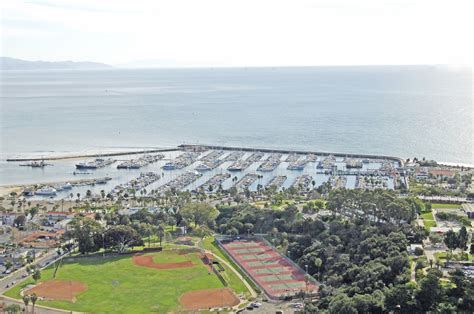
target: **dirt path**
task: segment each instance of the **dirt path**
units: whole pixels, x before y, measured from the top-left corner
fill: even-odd
[[[236,275],[244,284],[249,291],[252,297],[255,298],[257,297],[257,294],[250,284],[246,281],[240,273],[229,263],[226,260],[215,254],[214,255],[212,251],[206,250],[204,248],[205,253],[207,253],[211,254],[218,260],[223,264],[225,265],[236,274]]]

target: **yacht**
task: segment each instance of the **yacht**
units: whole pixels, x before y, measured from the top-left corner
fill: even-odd
[[[35,192],[36,195],[51,196],[56,195],[57,191],[57,190],[51,187],[43,187]]]
[[[211,167],[203,163],[203,164],[198,165],[196,168],[197,171],[207,171],[211,170]]]
[[[60,187],[64,190],[67,190],[72,189],[72,185],[68,182],[66,183]]]
[[[165,164],[162,168],[165,170],[174,170],[175,168],[175,164],[171,162],[169,162]]]

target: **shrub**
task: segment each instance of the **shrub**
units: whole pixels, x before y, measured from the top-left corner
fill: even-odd
[[[424,254],[424,250],[422,248],[418,247],[416,247],[414,251],[415,255],[418,256],[422,256]]]

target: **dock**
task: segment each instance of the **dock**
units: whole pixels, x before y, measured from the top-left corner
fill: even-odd
[[[384,160],[389,160],[398,163],[399,167],[403,167],[404,163],[403,159],[398,157],[382,155],[366,154],[342,153],[333,153],[318,151],[296,150],[281,149],[261,148],[240,147],[230,146],[205,145],[189,144],[183,144],[178,146],[180,150],[181,149],[191,149],[194,147],[201,147],[205,149],[211,149],[229,151],[259,152],[270,153],[296,154],[305,155],[313,154],[319,156],[332,156],[344,158],[369,159]]]
[[[274,188],[276,190],[280,189],[281,187],[287,179],[287,176],[275,176],[267,183],[265,187],[268,189],[270,188]]]

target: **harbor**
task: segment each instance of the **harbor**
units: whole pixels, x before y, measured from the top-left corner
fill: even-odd
[[[22,171],[16,171],[21,175],[31,180],[23,186],[28,186],[36,182],[58,182],[49,186],[57,191],[49,196],[47,190],[44,195],[32,193],[29,197],[37,198],[46,197],[57,199],[66,198],[72,193],[84,195],[90,190],[93,195],[98,195],[103,191],[110,193],[114,190],[129,189],[140,190],[146,187],[141,184],[130,184],[139,178],[141,173],[156,173],[155,179],[147,183],[146,190],[161,193],[168,191],[191,191],[213,193],[217,191],[227,191],[234,186],[240,191],[246,190],[253,191],[264,188],[270,188],[278,190],[287,189],[291,187],[307,189],[319,186],[328,181],[334,188],[374,188],[393,189],[398,179],[405,180],[404,173],[400,167],[403,161],[394,157],[390,158],[335,154],[319,154],[315,152],[292,151],[214,146],[192,145],[182,145],[172,150],[160,153],[127,154],[117,158],[118,162],[111,158],[101,158],[80,160],[70,159],[51,161],[52,167],[46,167],[35,170],[30,167],[20,167]],[[55,188],[61,183],[71,182],[72,192]],[[83,176],[88,185],[72,185],[79,177]],[[379,181],[363,181],[362,177],[380,177]],[[9,162],[12,166],[15,167],[15,162]]]
[[[280,165],[283,154],[279,153],[274,153],[276,154],[271,154],[257,169],[257,171],[268,172],[275,170],[279,165]]]
[[[279,190],[283,185],[287,179],[287,177],[285,176],[274,176],[265,186],[265,188]]]
[[[156,155],[145,155],[139,158],[125,161],[117,165],[117,169],[138,169],[140,168],[148,165],[164,158],[164,154],[158,154]]]
[[[221,173],[217,174],[212,177],[199,187],[198,191],[202,191],[206,193],[213,193],[214,191],[222,189],[222,183],[231,177],[231,174],[227,173]]]

